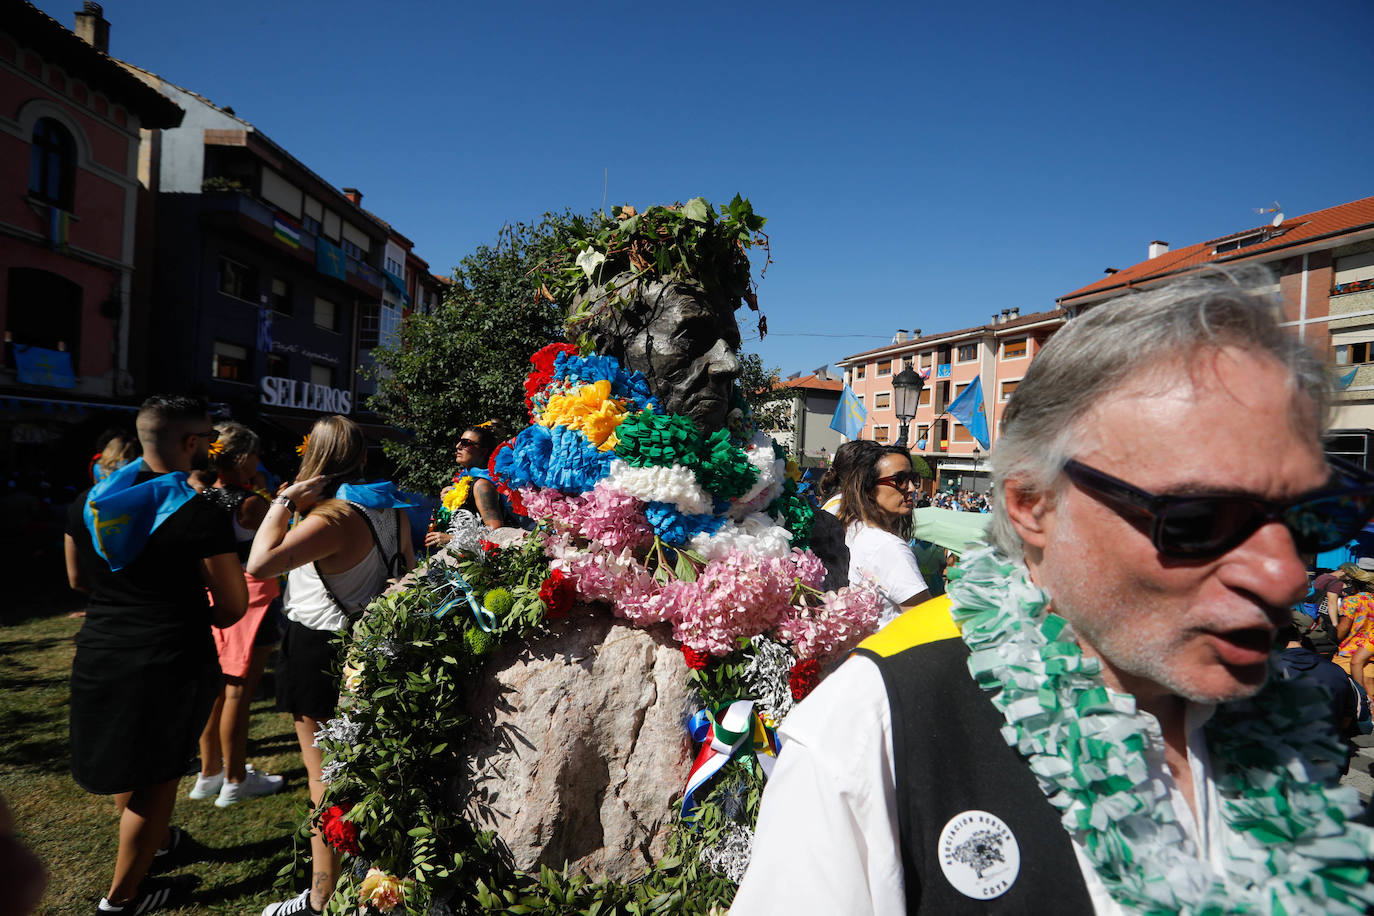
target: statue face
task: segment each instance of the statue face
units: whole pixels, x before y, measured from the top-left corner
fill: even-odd
[[[710,433],[726,425],[733,383],[742,369],[736,354],[740,345],[740,334],[733,309],[712,304],[699,288],[690,285],[657,282],[645,285],[641,291],[647,306],[646,320],[624,330],[622,358],[625,365],[644,374],[665,413],[686,415],[695,421],[703,432]]]

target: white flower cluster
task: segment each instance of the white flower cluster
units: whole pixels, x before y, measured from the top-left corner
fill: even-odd
[[[447,548],[453,552],[481,556],[480,541],[486,538],[488,530],[479,515],[469,510],[461,509],[453,512],[449,528],[452,539]]]
[[[755,654],[743,671],[742,677],[756,699],[756,707],[779,724],[790,711],[794,704],[789,683],[790,670],[794,660],[791,650],[784,644],[762,636],[758,636],[749,640]]]
[[[689,543],[691,549],[709,560],[722,558],[732,549],[772,558],[786,556],[791,550],[791,533],[784,528],[775,524],[772,518],[760,511],[746,516],[738,522],[727,521],[715,534],[696,534]]]
[[[352,720],[348,715],[344,715],[330,719],[320,725],[316,732],[313,746],[320,747],[319,743],[322,738],[346,745],[356,744],[362,733],[362,725]]]
[[[712,846],[702,849],[699,856],[701,863],[737,884],[742,880],[750,859],[752,848],[753,831],[740,824],[732,822],[727,824],[720,840]]]
[[[692,472],[687,468],[677,464],[666,467],[634,467],[620,459],[611,463],[608,481],[611,486],[618,490],[644,502],[663,502],[671,504],[684,514],[707,514],[713,512],[713,499],[701,486]]]

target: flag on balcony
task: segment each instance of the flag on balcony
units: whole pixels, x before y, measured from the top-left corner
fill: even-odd
[[[858,439],[866,422],[867,412],[864,406],[858,399],[850,387],[846,385],[829,427],[849,439]]]
[[[70,213],[56,206],[50,206],[48,225],[50,247],[56,250],[65,251],[68,245],[70,225]]]
[[[274,217],[274,237],[288,246],[295,249],[300,247],[301,233],[300,226],[278,212]]]
[[[947,413],[964,425],[985,451],[990,448],[989,431],[986,413],[985,400],[981,384],[981,377],[976,376],[973,381],[947,408]]]
[[[14,345],[13,352],[15,357],[18,381],[22,384],[29,384],[63,388],[75,388],[74,372],[69,352],[24,345]]]
[[[317,271],[326,275],[342,281],[347,281],[347,264],[346,257],[341,247],[335,245],[322,237],[316,238]]]

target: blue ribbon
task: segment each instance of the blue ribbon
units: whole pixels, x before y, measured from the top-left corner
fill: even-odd
[[[440,619],[465,600],[472,612],[479,628],[488,633],[493,632],[496,623],[494,615],[477,601],[473,590],[459,571],[450,567],[443,567],[447,586],[456,593],[443,603],[432,615]]]

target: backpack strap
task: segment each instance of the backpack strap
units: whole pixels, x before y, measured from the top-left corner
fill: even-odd
[[[401,577],[404,561],[400,543],[400,526],[402,519],[402,509],[395,509],[395,518],[397,525],[397,550],[392,556],[388,556],[368,513],[356,504],[348,502],[366,524],[375,546],[382,557],[386,573],[390,579]],[[351,614],[331,589],[320,566],[316,561],[312,565],[327,595],[334,604],[351,619],[361,614]]]

